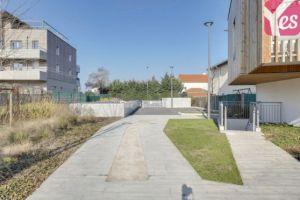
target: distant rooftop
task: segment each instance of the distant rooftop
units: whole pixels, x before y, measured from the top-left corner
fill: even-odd
[[[181,82],[186,83],[208,83],[208,75],[206,74],[180,74],[179,76],[179,80],[181,80]]]
[[[65,35],[60,32],[55,28],[45,21],[43,20],[22,20],[32,28],[35,29],[46,29],[50,31],[59,37],[64,40],[69,41],[69,40]]]
[[[55,28],[45,21],[43,20],[22,20],[10,13],[6,11],[4,11],[2,16],[4,20],[7,20],[12,22],[14,26],[14,28],[33,29],[46,29],[50,31],[60,38],[66,41],[67,42],[69,42],[69,40],[65,35],[60,32]]]

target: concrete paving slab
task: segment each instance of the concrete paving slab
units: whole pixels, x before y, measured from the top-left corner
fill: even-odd
[[[245,185],[240,186],[203,180],[193,169],[163,132],[165,126],[168,120],[175,118],[179,119],[188,118],[187,116],[171,115],[134,115],[107,126],[98,132],[88,141],[45,181],[28,199],[33,200],[54,200],[58,199],[69,200],[100,200],[104,199],[119,200],[146,200],[150,199],[161,200],[180,200],[188,198],[210,200],[220,199],[241,200],[259,199],[263,200],[274,199],[283,199],[300,200],[300,163],[282,150],[266,140],[259,134],[239,132],[228,132],[227,136],[232,148],[238,166],[241,172]],[[130,151],[131,146],[136,146],[134,151],[143,151],[143,158],[147,168],[148,179],[144,181],[108,182],[106,180],[120,149],[124,152]],[[123,141],[126,136],[126,130],[130,130],[128,143]],[[184,197],[186,191],[190,191],[189,195]],[[139,134],[139,141],[136,139]],[[125,143],[130,146],[126,147]]]

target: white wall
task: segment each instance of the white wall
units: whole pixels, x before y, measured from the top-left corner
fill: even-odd
[[[89,103],[71,104],[70,106],[73,111],[78,114],[82,116],[87,116],[89,115],[97,117],[125,117],[131,114],[141,106],[141,105],[140,101],[128,101],[130,102],[120,103],[104,103],[100,102],[94,103]]]
[[[184,89],[187,90],[193,88],[199,88],[203,89],[208,90],[208,83],[183,83]]]
[[[128,101],[130,102],[125,102],[124,105],[124,117],[125,117],[131,114],[137,110],[137,109],[141,107],[141,102],[139,101]]]
[[[256,86],[250,85],[233,86],[229,85],[228,76],[228,64],[227,64],[220,67],[214,69],[212,73],[213,78],[212,83],[212,90],[213,94],[218,95],[223,95],[234,94],[236,93],[235,90],[238,90],[250,88],[252,93],[255,94],[256,92]]]
[[[296,124],[300,125],[300,88],[299,90],[300,83],[300,79],[292,79],[290,80],[289,80],[260,84],[257,85],[257,101],[268,102],[282,102],[282,117],[283,121],[287,123],[296,125]]]
[[[191,98],[173,98],[173,108],[190,108],[191,106]],[[162,101],[162,107],[170,108],[172,107],[171,98],[163,98]]]

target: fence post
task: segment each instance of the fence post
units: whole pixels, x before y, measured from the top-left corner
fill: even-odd
[[[9,120],[10,128],[12,126],[13,116],[13,91],[11,90],[9,94]]]
[[[252,129],[254,133],[256,130],[256,105],[254,105],[253,108],[253,114],[252,112],[253,117],[252,124]]]
[[[256,125],[256,131],[260,131],[260,111],[258,106],[256,113],[257,114],[256,117],[256,122],[257,120]]]
[[[220,109],[219,107],[220,111],[220,120],[221,126],[224,126],[224,113],[223,102],[220,102]]]
[[[225,106],[224,113],[224,129],[227,130],[227,106]]]

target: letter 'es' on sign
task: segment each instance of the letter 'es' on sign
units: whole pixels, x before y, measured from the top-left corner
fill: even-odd
[[[296,0],[267,0],[264,5],[264,29],[266,34],[270,36],[296,36],[300,34],[300,1]]]

